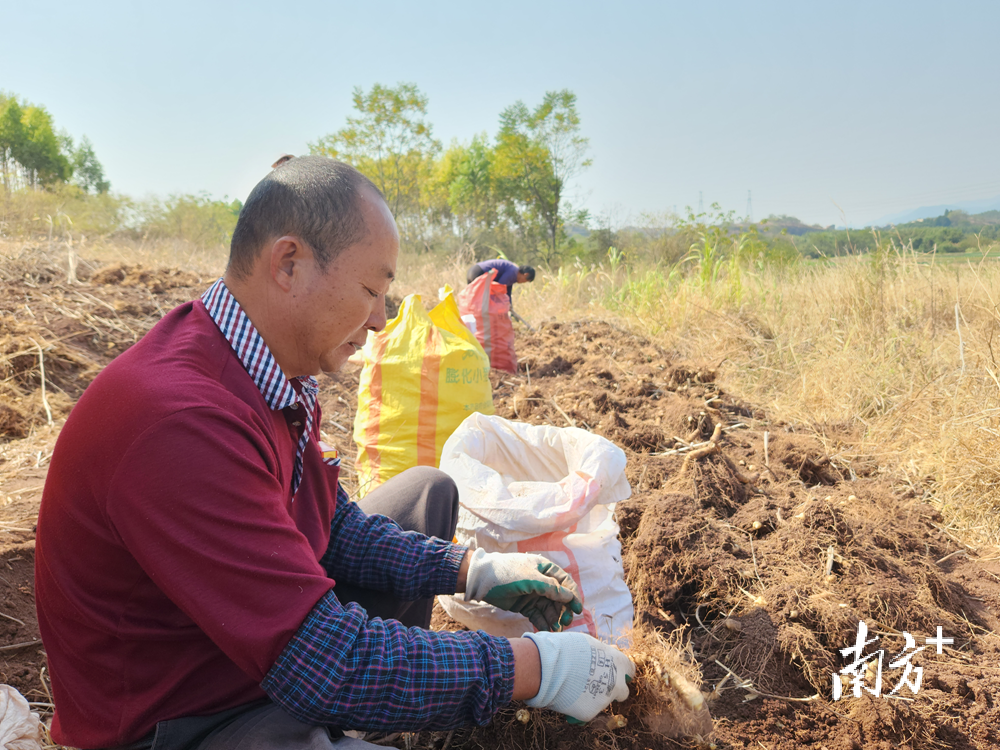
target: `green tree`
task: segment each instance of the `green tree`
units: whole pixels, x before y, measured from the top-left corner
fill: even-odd
[[[22,122],[24,129],[24,140],[22,150],[17,160],[26,171],[28,182],[34,187],[51,184],[55,182],[68,180],[72,173],[72,168],[68,159],[61,151],[59,140],[53,128],[52,118],[44,107],[30,105],[24,108]]]
[[[18,166],[18,156],[23,155],[25,138],[23,123],[23,111],[18,101],[12,96],[8,97],[0,93],[0,169],[4,185],[7,190],[11,189],[13,180]]]
[[[230,202],[212,199],[208,194],[203,193],[199,195],[186,194],[172,195],[165,200],[153,199],[135,206],[136,231],[140,236],[177,239],[201,246],[228,245],[242,204],[237,200]]]
[[[460,147],[455,156],[454,175],[449,184],[448,202],[454,216],[463,227],[466,235],[476,230],[480,231],[492,229],[498,221],[498,209],[494,187],[492,160],[494,156],[484,134],[475,136],[468,147]]]
[[[110,188],[110,183],[105,177],[103,167],[98,160],[95,154],[90,140],[84,134],[78,147],[72,149],[72,141],[70,141],[70,158],[73,176],[73,182],[86,192],[98,194],[107,193]]]
[[[72,173],[72,167],[67,157],[62,153],[61,142],[54,129],[51,116],[44,107],[29,104],[11,95],[0,94],[0,166],[5,186],[8,190],[22,186],[36,187],[67,180]]]
[[[508,217],[519,224],[524,232],[530,232],[532,224],[541,224],[544,229],[546,244],[545,259],[551,261],[556,257],[564,223],[564,194],[567,186],[580,171],[592,163],[585,157],[590,142],[580,134],[580,119],[576,109],[576,96],[568,90],[546,92],[541,104],[532,111],[520,100],[501,113],[494,161],[499,193],[505,204]]]
[[[346,127],[309,145],[310,153],[325,155],[348,162],[372,179],[383,193],[404,234],[413,237],[422,234],[426,204],[426,185],[430,180],[435,158],[442,145],[433,138],[431,125],[426,121],[428,99],[414,84],[400,83],[394,89],[377,83],[367,94],[359,86],[353,90],[353,101],[357,115],[348,117]]]

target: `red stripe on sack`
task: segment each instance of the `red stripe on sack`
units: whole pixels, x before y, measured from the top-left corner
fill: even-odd
[[[578,620],[582,619],[588,633],[596,639],[597,635],[596,623],[593,618],[593,613],[586,608],[582,583],[580,577],[579,566],[575,556],[565,543],[566,536],[576,532],[577,525],[575,523],[569,531],[561,532],[553,532],[517,542],[518,552],[538,554],[542,551],[552,551],[564,553],[569,558],[570,564],[564,567],[565,572],[570,575],[577,585],[581,601],[584,605],[583,613],[576,615],[570,627],[576,626]]]
[[[365,429],[365,452],[369,465],[370,486],[377,486],[379,482],[380,466],[380,452],[378,448],[378,442],[380,434],[380,426],[382,395],[382,361],[388,344],[388,336],[378,335],[375,340],[372,353],[372,365],[369,386],[370,400],[368,406],[368,419]],[[361,488],[365,492],[370,488]]]
[[[490,313],[490,288],[497,273],[494,268],[485,275],[486,281],[484,282],[480,291],[480,295],[477,324],[481,333],[480,341],[488,357],[492,360],[492,329]]]
[[[429,329],[426,341],[421,371],[421,390],[417,429],[417,465],[437,466],[436,436],[437,430],[437,415],[439,399],[439,375],[443,340],[437,328],[433,324]]]

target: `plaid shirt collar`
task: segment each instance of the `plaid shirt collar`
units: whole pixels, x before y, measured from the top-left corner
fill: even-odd
[[[269,348],[226,285],[221,277],[201,297],[209,313],[254,381],[269,407],[273,410],[283,409],[296,402],[305,403],[289,380],[285,377]],[[317,380],[309,375],[295,379],[304,387],[318,388]]]
[[[298,442],[292,488],[293,496],[301,482],[304,449],[308,442],[315,416],[318,390],[318,381],[313,376],[301,376],[293,379],[301,386],[297,391],[291,380],[287,379],[264,341],[238,302],[220,277],[201,297],[209,314],[225,337],[271,409],[278,411],[289,407],[296,409],[300,403],[305,407],[305,428]]]

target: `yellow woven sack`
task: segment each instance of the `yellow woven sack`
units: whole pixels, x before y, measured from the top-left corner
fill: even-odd
[[[354,439],[358,447],[356,463],[359,491],[362,496],[396,474],[415,465],[438,466],[444,442],[465,418],[474,411],[490,415],[494,414],[489,357],[462,321],[452,291],[446,287],[444,299],[428,314],[419,295],[410,295],[404,299],[398,314],[381,333],[370,335],[363,351],[363,370],[360,377],[358,403],[354,426]]]

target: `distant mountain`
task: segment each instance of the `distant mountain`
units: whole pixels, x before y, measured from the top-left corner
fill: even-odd
[[[903,224],[929,218],[940,216],[945,212],[951,210],[960,210],[970,214],[975,214],[995,210],[1000,210],[1000,195],[993,198],[944,204],[933,206],[926,206],[904,212],[885,216],[873,222],[871,226],[883,226]]]
[[[824,231],[829,229],[833,229],[833,225],[826,227],[819,225],[810,225],[803,222],[796,217],[785,215],[776,215],[772,214],[764,220],[763,232],[771,234],[778,234],[783,231],[788,234],[800,236],[808,233]]]
[[[921,219],[906,223],[893,225],[898,229],[924,229],[934,227],[950,227],[965,232],[977,232],[985,227],[1000,225],[1000,210],[993,210],[971,215],[958,209],[945,212],[938,216]]]

